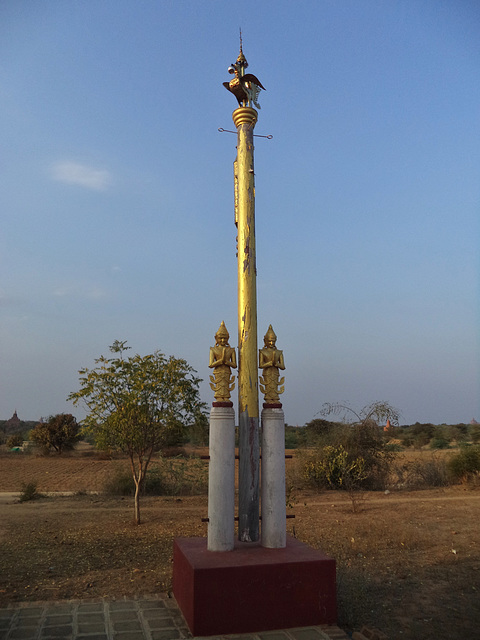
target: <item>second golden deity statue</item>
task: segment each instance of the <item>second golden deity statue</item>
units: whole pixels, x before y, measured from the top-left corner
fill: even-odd
[[[273,330],[272,325],[270,325],[264,337],[264,348],[259,350],[259,367],[263,370],[263,374],[260,378],[260,389],[264,396],[264,400],[266,404],[279,404],[279,394],[284,393],[284,377],[280,378],[279,370],[285,370],[283,351],[276,348],[276,343],[277,337]]]

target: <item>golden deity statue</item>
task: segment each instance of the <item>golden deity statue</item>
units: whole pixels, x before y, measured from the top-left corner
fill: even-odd
[[[230,393],[235,387],[234,377],[231,373],[231,368],[237,368],[235,349],[229,346],[228,342],[229,338],[229,334],[223,321],[215,335],[216,345],[210,348],[209,368],[214,368],[214,375],[210,377],[210,386],[214,392],[215,401],[220,402],[230,402]]]
[[[275,404],[279,403],[279,394],[284,393],[284,377],[280,378],[279,370],[285,370],[283,351],[276,349],[276,342],[277,338],[271,325],[270,325],[264,337],[264,348],[259,350],[259,367],[263,370],[263,374],[260,378],[260,389],[264,396],[264,400],[266,404]]]

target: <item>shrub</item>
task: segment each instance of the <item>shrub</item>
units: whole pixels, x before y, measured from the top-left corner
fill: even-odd
[[[173,457],[161,460],[158,466],[153,466],[148,470],[141,490],[144,495],[154,495],[158,496],[169,495],[194,495],[206,492],[208,484],[207,480],[208,476],[206,463],[198,458]],[[135,486],[130,470],[123,466],[119,466],[105,484],[104,489],[107,494],[114,495],[133,496],[135,492]]]
[[[403,445],[396,442],[390,442],[385,445],[385,451],[390,452],[400,452],[404,450],[404,446]]]
[[[23,437],[19,434],[15,434],[10,436],[9,436],[6,441],[6,445],[8,449],[11,449],[15,447],[21,447],[23,444]]]
[[[406,429],[405,433],[405,437],[408,437],[412,442],[414,447],[418,449],[428,444],[434,435],[435,425],[428,423],[422,424],[417,422]]]
[[[445,427],[445,436],[450,442],[454,441],[457,442],[466,440],[468,436],[468,429],[467,425],[450,425]]]
[[[306,439],[306,433],[305,428],[293,427],[285,424],[285,449],[296,449],[300,446],[305,445]]]
[[[385,488],[390,464],[394,454],[386,449],[386,441],[383,428],[377,425],[390,421],[390,425],[398,425],[399,412],[386,402],[376,402],[364,407],[358,412],[343,404],[324,403],[321,415],[335,414],[343,416],[344,423],[332,423],[325,420],[315,420],[306,425],[306,429],[316,433],[316,447],[304,456],[303,478],[313,484],[346,489],[352,495],[359,490],[376,490]],[[353,416],[354,422],[344,422]]]
[[[134,495],[135,491],[135,486],[131,472],[126,468],[117,467],[114,472],[106,481],[104,487],[105,494],[114,495],[121,495],[123,496]]]
[[[448,439],[444,437],[441,436],[433,438],[430,442],[430,445],[429,445],[431,449],[448,449],[450,445]]]
[[[126,468],[119,468],[115,472],[112,477],[107,480],[104,487],[105,492],[111,495],[131,496],[135,496],[135,484],[131,472]],[[142,489],[143,495],[155,495],[159,496],[168,494],[163,484],[161,476],[155,468],[148,470],[145,479]]]
[[[361,457],[352,459],[342,444],[336,447],[332,446],[324,446],[319,454],[307,462],[304,468],[304,477],[307,482],[323,487],[325,486],[332,489],[349,489],[353,487],[359,486],[366,477],[365,460]]]
[[[480,424],[472,424],[474,425],[470,425],[469,431],[469,435],[473,443],[480,443]]]
[[[447,465],[445,457],[432,453],[428,459],[417,459],[410,461],[401,461],[392,467],[390,479],[392,485],[409,490],[421,489],[431,487],[439,487],[449,485],[449,479],[447,471]]]
[[[22,484],[22,489],[21,494],[18,500],[23,503],[24,502],[35,500],[44,496],[37,492],[37,481],[32,481],[30,482]]]
[[[414,444],[414,440],[413,438],[410,434],[402,432],[398,436],[403,446],[404,447],[409,448],[407,447],[412,447]]]
[[[161,478],[163,489],[163,495],[193,495],[206,493],[208,485],[208,468],[206,463],[200,459],[195,457],[189,458],[170,458],[161,462],[160,466],[155,469]]]
[[[474,446],[462,448],[460,451],[449,459],[447,465],[448,473],[453,481],[457,481],[464,482],[472,480],[480,474],[480,446],[474,444]]]
[[[446,462],[444,458],[439,458],[434,455],[428,460],[418,460],[413,463],[412,466],[411,472],[413,484],[417,487],[436,487],[448,485],[448,477],[447,473]]]
[[[321,451],[315,451],[313,452],[303,452],[300,457],[301,463],[301,478],[305,484],[320,488],[326,488],[326,480],[321,461]]]
[[[375,490],[385,488],[390,462],[394,454],[387,450],[382,433],[378,427],[371,423],[363,423],[355,425],[344,425],[328,433],[329,444],[319,445],[301,456],[302,478],[308,484],[318,487],[340,488],[349,490],[356,489],[370,489]]]

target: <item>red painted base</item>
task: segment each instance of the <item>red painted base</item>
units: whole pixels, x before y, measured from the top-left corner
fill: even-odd
[[[173,593],[193,635],[207,636],[219,634],[248,633],[259,631],[336,623],[336,581],[335,560],[291,537],[287,537],[287,546],[283,549],[267,549],[256,543],[236,542],[232,552],[213,552],[207,550],[206,538],[177,538],[174,542],[173,575]]]

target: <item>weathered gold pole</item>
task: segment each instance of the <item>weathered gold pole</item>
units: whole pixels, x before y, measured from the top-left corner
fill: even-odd
[[[237,157],[235,165],[235,185],[236,219],[238,234],[238,339],[239,361],[238,386],[239,408],[239,539],[243,541],[255,541],[259,539],[259,437],[257,319],[255,231],[255,204],[253,132],[258,113],[251,107],[241,107],[233,112],[233,119],[237,132]]]
[[[259,537],[259,467],[260,459],[259,448],[258,372],[255,229],[255,202],[253,133],[258,114],[252,107],[252,103],[259,108],[258,95],[264,87],[255,75],[244,72],[248,65],[242,50],[242,42],[240,33],[240,52],[235,63],[229,67],[229,73],[234,75],[231,81],[222,83],[237,99],[239,106],[233,113],[233,121],[237,130],[237,157],[234,164],[235,200],[235,221],[238,232],[237,242],[238,270],[238,342],[239,448],[239,503],[238,507],[239,525],[238,533],[240,541],[257,541]]]

